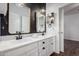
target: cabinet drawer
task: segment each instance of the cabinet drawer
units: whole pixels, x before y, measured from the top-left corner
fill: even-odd
[[[16,48],[6,52],[5,53],[6,56],[17,56],[29,51],[38,47],[37,44],[38,43],[33,43],[22,47]]]
[[[46,49],[48,48],[44,47],[39,47],[39,56],[46,56]]]
[[[39,47],[42,46],[46,46],[47,42],[46,40],[40,40],[42,41],[38,42]]]

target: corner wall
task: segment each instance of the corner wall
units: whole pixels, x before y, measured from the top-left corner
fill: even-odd
[[[79,41],[79,12],[78,14],[66,15],[65,14],[64,27],[65,28],[64,30],[65,34],[64,32],[65,36],[64,34],[65,39],[77,41]]]
[[[51,12],[55,13],[55,24],[54,24],[57,30],[56,29],[57,33],[56,35],[56,39],[55,42],[56,40],[55,47],[55,52],[58,53],[59,53],[59,8],[57,8],[54,4],[50,3],[47,3],[46,6],[46,14],[53,13]]]

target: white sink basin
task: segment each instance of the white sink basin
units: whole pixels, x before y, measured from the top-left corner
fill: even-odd
[[[29,38],[25,38],[18,40],[11,40],[0,42],[0,51],[6,50],[9,49],[16,47],[17,47],[27,44],[31,43],[33,40],[31,37],[27,37]]]

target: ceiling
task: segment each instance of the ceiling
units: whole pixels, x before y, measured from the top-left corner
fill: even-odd
[[[65,15],[78,14],[79,12],[79,3],[72,3],[64,7],[64,13]]]
[[[64,14],[67,15],[75,14],[79,13],[79,3],[45,3],[49,6],[53,5],[51,6],[53,7],[62,8],[63,6],[64,10]],[[29,5],[27,6],[39,5],[44,5],[39,3],[35,4],[31,3],[26,5]]]
[[[57,8],[63,7],[69,4],[70,3],[46,3],[46,5],[50,7],[51,6]]]
[[[64,8],[64,13],[65,15],[78,14],[79,12],[79,3],[46,3],[48,8],[49,7],[52,5],[52,7],[54,7],[57,8],[55,7],[60,8]]]
[[[26,7],[27,6],[31,8],[32,8],[40,6],[40,8],[47,5],[45,4],[47,3],[26,3]]]

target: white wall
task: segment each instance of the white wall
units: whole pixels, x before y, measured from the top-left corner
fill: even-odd
[[[79,12],[78,14],[66,15],[65,14],[64,27],[65,34],[64,32],[65,35],[65,37],[64,35],[65,39],[73,40],[78,41],[79,41]]]
[[[64,34],[64,12],[63,7],[69,4],[65,4],[61,3],[62,4],[54,3],[47,3],[46,6],[46,14],[51,13],[53,12],[55,15],[55,24],[54,24],[56,28],[57,33],[56,38],[56,42],[55,46],[56,44],[55,52],[58,53],[61,51],[62,52],[64,52],[64,36],[63,38]],[[50,31],[49,30],[49,32],[50,32]]]
[[[58,53],[59,53],[59,10],[55,5],[51,3],[47,3],[46,6],[46,14],[54,12],[52,13],[55,13],[55,24],[54,24],[57,30],[55,31],[57,31],[56,40],[56,45],[55,52]],[[51,32],[50,31],[50,33],[51,33]]]

